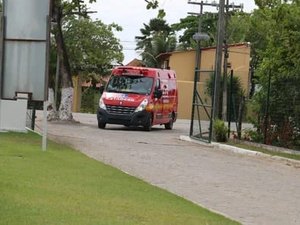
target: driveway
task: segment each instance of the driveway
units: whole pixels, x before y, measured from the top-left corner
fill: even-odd
[[[264,157],[237,154],[224,150],[217,150],[208,146],[179,140],[179,135],[188,135],[189,129],[189,121],[181,120],[175,123],[173,130],[166,130],[161,127],[154,127],[151,132],[147,132],[115,125],[108,125],[104,131],[97,128],[96,115],[74,113],[74,118],[81,123],[68,123],[52,122],[48,123],[48,137],[53,140],[68,144],[92,158],[113,166],[127,173],[166,190],[183,197],[195,203],[238,221],[246,225],[300,225],[300,168],[286,162]],[[41,113],[36,120],[37,130],[41,130]]]

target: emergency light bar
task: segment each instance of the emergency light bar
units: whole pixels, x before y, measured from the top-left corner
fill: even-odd
[[[123,69],[118,69],[118,73],[120,73],[122,75],[128,75],[143,76],[148,75],[149,71],[148,69],[141,69],[125,68],[121,68]]]

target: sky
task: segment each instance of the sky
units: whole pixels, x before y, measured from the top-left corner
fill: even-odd
[[[100,20],[106,24],[115,23],[119,25],[123,28],[123,31],[114,33],[119,40],[123,48],[124,59],[123,64],[126,64],[135,58],[140,58],[138,53],[135,50],[136,46],[135,37],[140,35],[140,29],[143,28],[143,23],[148,24],[151,19],[156,17],[158,10],[146,10],[146,2],[143,0],[97,0],[97,2],[89,5],[89,10],[98,12],[91,14],[91,18]],[[181,18],[185,18],[189,12],[199,13],[200,9],[199,5],[188,4],[188,0],[159,0],[160,4],[160,9],[164,9],[166,13],[166,18],[167,23],[171,24],[179,22]],[[228,1],[237,5],[244,4],[244,12],[251,12],[255,7],[254,0],[233,0]],[[216,11],[216,9],[205,5],[204,11]],[[203,2],[214,2],[211,0],[206,0]],[[193,2],[200,2],[200,0],[193,0]]]

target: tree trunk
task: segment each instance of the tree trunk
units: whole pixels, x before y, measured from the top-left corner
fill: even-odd
[[[62,16],[63,18],[61,1],[57,0],[53,0],[54,5],[53,6],[53,17],[57,24],[57,30],[55,33],[55,37],[57,48],[57,53],[59,57],[60,72],[61,78],[62,95],[59,110],[59,120],[73,120],[72,112],[73,92],[73,88],[72,79],[69,61],[63,37],[62,26]]]
[[[49,95],[48,99],[47,114],[47,120],[51,121],[52,120],[58,120],[59,118],[55,103],[54,98],[54,92],[53,88],[49,88],[48,91],[48,97]]]
[[[62,88],[61,101],[59,109],[59,119],[62,120],[66,120],[68,121],[73,120],[72,111],[73,93],[73,88],[71,87],[67,88]]]

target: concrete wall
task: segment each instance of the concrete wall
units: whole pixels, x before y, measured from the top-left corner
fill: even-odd
[[[19,99],[15,101],[13,100],[0,100],[0,130],[16,131],[21,132],[26,132],[26,123],[27,103],[27,99]]]
[[[168,59],[170,68],[176,71],[177,77],[178,86],[179,94],[179,99],[178,118],[183,119],[190,119],[191,117],[192,103],[194,86],[195,62],[196,53],[193,49],[192,51],[173,52]],[[228,61],[231,65],[231,68],[227,71],[234,70],[234,76],[238,76],[241,82],[242,87],[247,95],[249,91],[249,84],[250,48],[247,44],[237,44],[229,47],[229,57]],[[206,48],[202,50],[201,61],[201,70],[212,71],[214,70],[215,62],[215,48]],[[205,93],[206,83],[210,76],[211,76],[212,72],[204,72],[200,74],[200,79],[197,85],[198,91],[202,98],[202,100],[211,105],[211,100],[209,96]],[[201,112],[202,118],[207,118],[207,117],[203,110]]]
[[[73,93],[73,98],[72,111],[75,112],[80,112],[81,104],[81,98],[82,94],[81,85],[81,81],[80,76],[75,76],[71,79],[73,79],[74,92]]]

